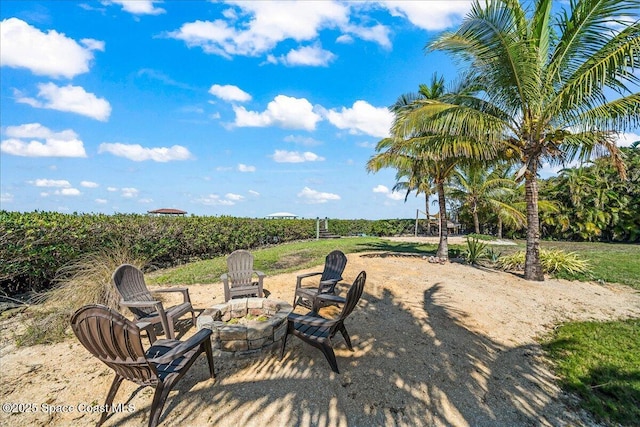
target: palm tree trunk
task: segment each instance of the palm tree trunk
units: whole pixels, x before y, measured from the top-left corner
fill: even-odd
[[[446,214],[446,205],[444,187],[444,182],[437,182],[437,187],[439,207],[440,225],[440,238],[436,256],[440,258],[448,259],[448,226]]]
[[[525,195],[527,211],[527,230],[525,267],[524,278],[527,280],[544,281],[544,275],[540,261],[540,234],[538,208],[537,164],[535,160],[529,162],[525,176]]]
[[[427,221],[426,230],[427,235],[431,235],[430,228],[430,221],[429,202],[429,194],[425,192],[425,213]]]
[[[475,233],[480,235],[479,220],[477,210],[477,206],[474,202],[472,209]]]
[[[497,224],[497,235],[498,239],[500,239],[502,238],[503,224],[502,218],[498,215]]]

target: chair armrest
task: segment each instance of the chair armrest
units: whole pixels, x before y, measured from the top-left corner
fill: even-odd
[[[302,315],[295,313],[290,313],[288,316],[288,321],[291,322],[299,323],[311,326],[330,327],[335,323],[335,320],[329,320],[319,316],[318,317],[310,315]]]
[[[183,296],[183,302],[190,302],[189,290],[185,287],[176,287],[172,288],[167,288],[152,290],[150,291],[153,293],[158,292],[156,293],[160,293],[181,292]]]
[[[259,278],[263,278],[266,277],[265,273],[261,271],[254,270],[254,272]]]
[[[301,287],[302,281],[302,279],[323,274],[320,272],[309,272],[311,273],[300,274],[302,275],[297,275],[297,277],[296,288],[297,288]]]
[[[212,330],[205,328],[199,331],[187,340],[182,342],[177,346],[162,356],[148,359],[149,362],[156,364],[168,364],[186,353],[199,345],[212,334]]]
[[[134,301],[136,302],[125,301],[121,300],[120,303],[122,306],[129,307],[135,307],[133,308],[141,307],[139,308],[148,307],[156,307],[157,311],[162,309],[162,302],[160,301]],[[160,309],[157,308],[160,307]]]
[[[319,294],[313,298],[315,299],[313,300],[319,300],[323,302],[336,303],[340,303],[344,304],[346,302],[346,298],[339,296],[331,294]]]

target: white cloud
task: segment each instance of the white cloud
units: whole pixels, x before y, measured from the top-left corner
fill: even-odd
[[[323,144],[319,141],[311,137],[289,135],[282,139],[286,142],[290,142],[301,145],[308,146],[315,146]]]
[[[380,193],[393,200],[404,200],[405,196],[404,195],[394,191],[394,192],[390,191],[389,188],[383,185],[380,184],[375,187],[371,190],[375,193]]]
[[[314,44],[316,45],[302,47],[298,49],[292,49],[285,55],[280,57],[278,61],[288,66],[321,66],[325,67],[337,57],[331,52],[323,49],[319,44]]]
[[[317,122],[321,120],[321,116],[313,111],[313,107],[307,99],[290,97],[283,95],[278,95],[270,102],[264,112],[247,111],[243,106],[234,106],[233,109],[236,115],[234,124],[239,127],[259,127],[278,126],[284,128],[314,130],[316,126]]]
[[[0,22],[0,65],[16,68],[26,68],[36,75],[43,75],[55,78],[72,78],[77,75],[88,72],[90,63],[93,59],[93,50],[104,50],[104,43],[91,39],[82,39],[82,46],[74,40],[54,30],[44,32],[17,18],[9,18]]]
[[[149,198],[138,199],[138,203],[148,204],[153,203],[153,199]]]
[[[227,200],[236,201],[241,201],[245,199],[245,197],[244,196],[232,193],[228,193],[224,196]]]
[[[115,187],[107,187],[107,191],[111,192],[115,192],[119,190]]]
[[[29,183],[31,183],[37,187],[49,187],[66,188],[70,188],[71,186],[70,182],[66,180],[61,180],[41,179],[37,179],[34,181],[29,181]]]
[[[243,172],[254,172],[256,171],[256,167],[243,164],[238,164],[238,168],[237,166],[238,171]]]
[[[205,196],[195,200],[196,203],[198,203],[209,206],[231,206],[235,205],[235,201],[221,198],[219,195],[213,194],[209,195]]]
[[[416,26],[422,29],[430,31],[439,31],[451,27],[461,20],[471,8],[472,0],[458,0],[454,1],[448,0],[410,1],[394,0],[387,0],[383,1],[378,1],[380,5],[387,9],[392,16],[402,17],[407,19]]]
[[[214,84],[209,88],[209,93],[217,97],[226,101],[230,101],[245,102],[251,100],[252,96],[238,87],[233,85],[222,85]]]
[[[260,193],[254,190],[250,190],[247,192],[253,196],[260,196]]]
[[[168,147],[145,148],[138,144],[110,143],[103,143],[99,145],[98,153],[108,153],[135,161],[141,161],[152,160],[158,162],[164,162],[186,160],[190,159],[192,156],[188,149],[182,146],[177,145],[167,148]]]
[[[74,131],[69,129],[59,132],[55,132],[38,123],[31,123],[17,126],[8,126],[5,131],[5,134],[10,137],[0,143],[0,151],[12,155],[27,157],[87,157],[82,141],[78,139],[78,135]]]
[[[616,144],[618,147],[628,147],[633,143],[637,141],[640,141],[640,135],[633,133],[622,133],[618,135],[618,136]]]
[[[128,198],[132,198],[136,197],[139,193],[139,190],[135,188],[130,187],[126,187],[121,189],[121,193],[122,197]]]
[[[368,41],[376,42],[377,43],[386,49],[391,49],[392,44],[389,38],[390,30],[388,27],[380,24],[375,25],[370,27],[366,27],[353,25],[349,25],[342,29],[347,33],[351,33],[339,37],[336,41],[340,43],[351,43],[353,39],[350,34],[356,35],[359,38]]]
[[[229,57],[234,55],[257,56],[269,51],[282,41],[290,39],[299,42],[317,39],[320,29],[344,26],[348,23],[349,7],[337,1],[308,2],[304,1],[268,1],[257,1],[255,2],[239,2],[234,5],[238,10],[227,10],[225,16],[229,22],[221,20],[209,21],[196,21],[183,24],[181,28],[168,34],[169,36],[184,41],[189,47],[201,47],[204,52]]]
[[[14,200],[14,195],[10,193],[0,193],[0,203],[12,203]]]
[[[60,190],[56,190],[54,194],[58,195],[67,196],[77,196],[81,195],[81,193],[78,189],[74,188],[65,188]]]
[[[305,203],[312,204],[320,204],[325,203],[332,200],[341,200],[340,196],[336,194],[325,192],[321,192],[311,189],[308,187],[304,187],[303,190],[298,193],[297,196],[305,201]]]
[[[325,112],[327,119],[335,126],[340,129],[348,129],[349,133],[354,134],[362,134],[362,133],[376,137],[383,138],[389,136],[389,132],[393,119],[393,114],[385,107],[374,107],[365,101],[359,100],[354,103],[352,108],[342,107],[341,111],[331,110]]]
[[[275,162],[282,163],[297,163],[308,162],[323,161],[326,159],[312,152],[305,152],[301,153],[296,151],[276,150],[272,156],[271,156]]]
[[[121,5],[124,11],[136,15],[157,15],[162,14],[166,12],[163,8],[155,7],[154,3],[161,3],[156,0],[111,0],[110,3],[117,4]]]
[[[80,185],[83,187],[88,188],[95,188],[99,187],[99,184],[91,181],[81,181]]]
[[[39,99],[21,96],[18,92],[17,102],[24,103],[36,108],[42,108],[75,113],[96,119],[102,121],[107,121],[111,112],[111,107],[108,101],[93,94],[85,91],[83,87],[68,85],[63,87],[59,87],[53,83],[38,84],[39,91],[38,94]]]
[[[94,201],[99,204],[106,204],[108,201],[105,199],[97,198],[99,199],[95,199]]]
[[[377,185],[373,190],[374,193],[385,193],[383,194],[389,193],[389,188],[383,185]]]

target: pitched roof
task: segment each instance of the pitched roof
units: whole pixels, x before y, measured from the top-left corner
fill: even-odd
[[[154,214],[176,215],[184,215],[188,212],[177,209],[165,208],[149,211],[147,213]]]

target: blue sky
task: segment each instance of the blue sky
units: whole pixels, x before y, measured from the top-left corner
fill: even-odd
[[[394,170],[368,174],[364,165],[373,154],[376,142],[387,135],[392,116],[387,109],[402,93],[414,92],[437,71],[450,81],[456,78],[456,69],[449,58],[439,53],[425,53],[424,45],[439,33],[458,24],[470,6],[468,1],[313,2],[97,1],[3,1],[0,10],[1,115],[0,204],[4,210],[112,213],[141,213],[160,208],[178,208],[197,215],[227,215],[259,218],[275,212],[290,212],[303,217],[364,218],[414,218],[417,209],[424,210],[424,197],[392,193]],[[636,134],[621,135],[620,145],[627,145],[640,137]]]

